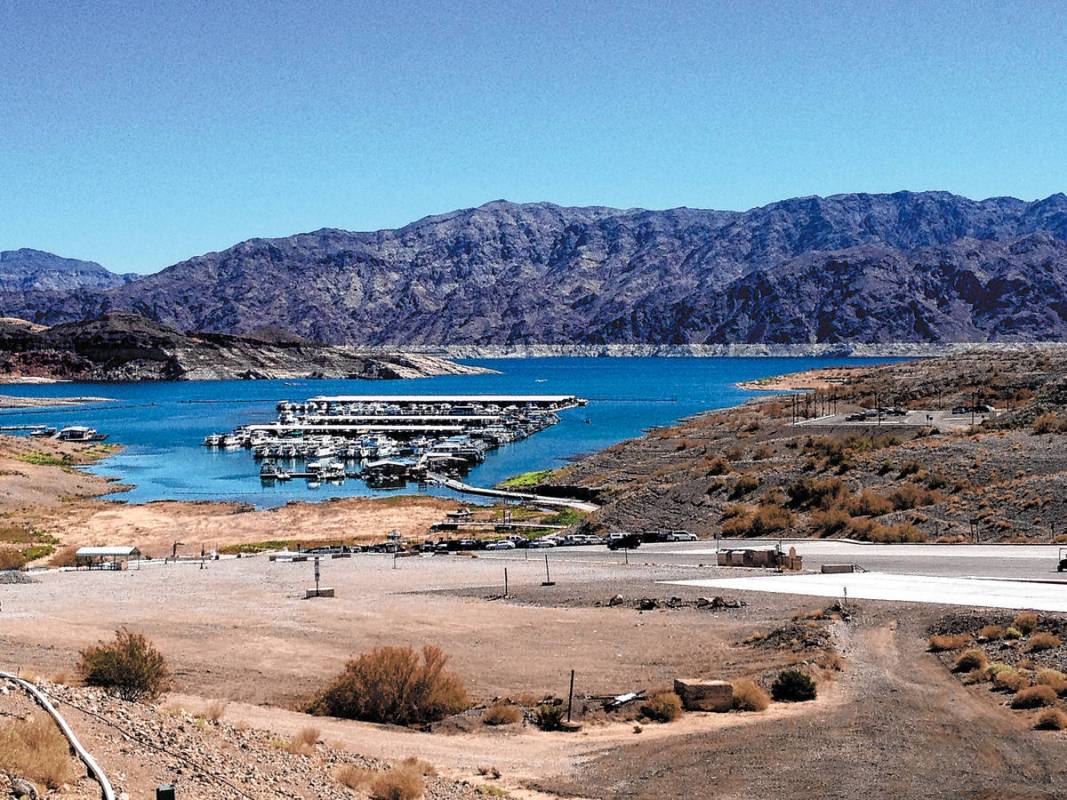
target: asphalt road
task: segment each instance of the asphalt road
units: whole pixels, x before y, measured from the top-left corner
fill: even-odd
[[[804,540],[782,540],[784,548],[794,547],[804,558],[805,570],[819,570],[823,564],[855,564],[868,571],[899,574],[950,577],[981,577],[1019,580],[1062,581],[1067,592],[1067,573],[1057,573],[1058,555],[1062,547],[1055,545],[960,544],[956,545],[919,544],[885,545],[858,543],[836,540]],[[712,541],[689,542],[645,544],[633,551],[610,551],[603,546],[561,547],[544,549],[478,552],[479,558],[495,558],[511,560],[543,560],[547,552],[550,562],[573,561],[588,563],[620,564],[624,562],[670,566],[716,565],[716,543]],[[764,548],[777,546],[779,540],[720,540],[718,547],[725,549]],[[741,577],[752,572],[741,568],[730,568],[730,573]]]

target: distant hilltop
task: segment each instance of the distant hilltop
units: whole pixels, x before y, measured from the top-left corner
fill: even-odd
[[[1060,193],[1034,203],[1006,197],[976,201],[944,192],[898,193],[795,198],[744,212],[581,208],[502,202],[425,218],[400,229],[364,233],[327,229],[276,239],[250,239],[221,252],[200,255],[149,276],[115,276],[97,265],[65,272],[48,253],[17,259],[0,253],[0,314],[49,325],[127,310],[182,331],[248,334],[268,328],[316,342],[384,347],[584,345],[700,346],[761,345],[792,346],[1067,341],[1067,197]]]

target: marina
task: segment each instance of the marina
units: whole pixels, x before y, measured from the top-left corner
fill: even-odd
[[[298,479],[307,480],[309,488],[352,479],[364,481],[371,488],[403,487],[410,481],[446,485],[483,461],[489,451],[524,439],[558,423],[558,413],[585,405],[587,401],[574,395],[343,395],[314,397],[302,402],[278,401],[276,422],[240,425],[231,433],[211,433],[202,441],[205,448],[229,450],[248,449],[260,464],[260,481],[266,485]]]

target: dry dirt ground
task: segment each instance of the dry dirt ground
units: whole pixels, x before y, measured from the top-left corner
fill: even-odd
[[[500,599],[501,562],[457,556],[426,556],[393,561],[387,556],[363,555],[323,563],[324,583],[338,590],[335,600],[302,600],[302,590],[311,583],[311,564],[271,562],[262,556],[213,562],[203,571],[190,564],[148,567],[123,573],[50,573],[35,584],[0,586],[0,668],[71,676],[78,650],[125,624],[151,637],[175,666],[176,694],[162,703],[196,711],[215,699],[227,700],[226,721],[283,740],[311,724],[336,751],[373,759],[424,758],[452,781],[477,781],[478,767],[495,767],[503,774],[497,784],[519,796],[637,797],[819,798],[1055,798],[1067,793],[1067,734],[1032,731],[1029,720],[990,702],[984,689],[963,686],[925,646],[929,627],[945,608],[871,602],[853,604],[853,621],[826,623],[846,660],[841,672],[824,673],[818,702],[774,705],[763,714],[691,714],[669,725],[645,725],[639,735],[628,722],[591,723],[579,734],[543,733],[525,725],[493,730],[476,725],[431,734],[303,715],[295,708],[349,657],[378,644],[439,644],[480,704],[498,696],[564,694],[572,667],[581,697],[668,685],[674,676],[766,676],[789,663],[812,661],[811,653],[742,644],[750,633],[788,625],[792,615],[818,605],[820,600],[751,593],[744,608],[714,612],[689,607],[646,612],[585,604],[615,595],[696,598],[700,591],[658,584],[668,574],[715,574],[716,569],[560,562],[553,570],[554,587],[541,587],[543,563],[514,561],[507,563],[514,598]],[[110,755],[128,776],[130,747]],[[159,777],[159,769],[139,779],[146,785]]]

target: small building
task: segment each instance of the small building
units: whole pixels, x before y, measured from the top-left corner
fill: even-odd
[[[137,548],[130,546],[94,546],[79,548],[75,554],[75,568],[119,570],[126,569],[131,559],[141,559],[141,553]]]

